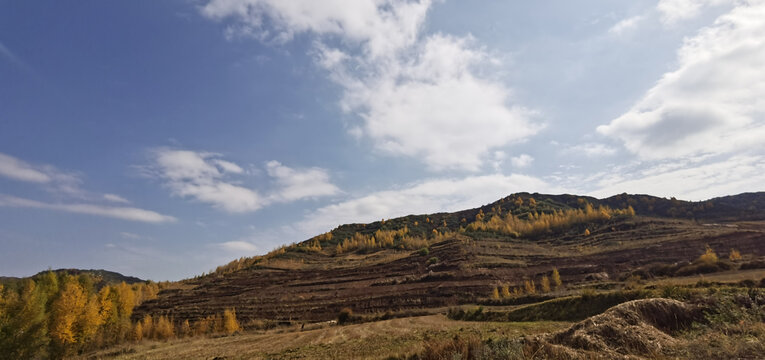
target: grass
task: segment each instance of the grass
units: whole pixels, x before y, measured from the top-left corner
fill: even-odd
[[[300,331],[299,326],[286,331],[270,331],[215,338],[192,338],[175,340],[167,342],[146,342],[118,347],[84,355],[82,358],[139,359],[209,359],[217,357],[228,359],[307,359],[321,358],[344,359],[384,359],[390,356],[407,357],[421,352],[427,342],[451,339],[457,335],[477,338],[481,340],[519,337],[523,335],[546,333],[564,328],[570,324],[561,322],[509,323],[452,321],[441,315],[426,316],[396,319],[344,326],[332,326],[314,330]]]
[[[600,313],[611,307],[627,301],[656,296],[656,292],[647,290],[637,290],[598,292],[588,290],[581,295],[556,298],[506,311],[485,311],[482,306],[471,310],[454,309],[449,312],[448,316],[453,319],[472,321],[510,321],[514,322],[543,321],[578,321]]]

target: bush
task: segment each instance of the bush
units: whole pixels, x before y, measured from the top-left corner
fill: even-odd
[[[418,252],[419,255],[421,256],[425,256],[429,255],[430,252],[428,248],[421,248]]]
[[[348,323],[352,320],[353,316],[353,311],[349,308],[343,308],[338,314],[338,324],[344,324]]]

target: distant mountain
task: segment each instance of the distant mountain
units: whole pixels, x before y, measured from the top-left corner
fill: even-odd
[[[141,283],[146,281],[139,278],[131,276],[126,276],[116,272],[99,269],[98,270],[92,269],[87,270],[81,269],[59,269],[55,270],[49,270],[57,274],[67,274],[71,275],[90,274],[95,280],[94,287],[99,288],[108,285],[118,284],[122,282],[129,284]],[[0,283],[5,284],[16,283],[26,278],[12,277],[0,277]],[[42,271],[28,278],[36,279],[46,273],[48,271]]]

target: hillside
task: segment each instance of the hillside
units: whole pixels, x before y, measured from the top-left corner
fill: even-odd
[[[557,269],[566,288],[573,289],[597,282],[606,288],[633,276],[656,277],[722,271],[734,265],[723,262],[710,268],[693,262],[708,250],[723,256],[735,249],[753,264],[765,251],[765,193],[750,193],[698,202],[625,194],[603,199],[570,195],[551,195],[518,193],[479,208],[450,213],[413,215],[366,224],[348,224],[303,242],[276,250],[265,256],[241,259],[221,267],[214,273],[181,282],[160,292],[157,299],[147,301],[134,310],[133,319],[139,319],[146,315],[167,315],[175,320],[195,322],[233,307],[245,328],[260,326],[264,323],[316,322],[335,319],[342,308],[349,308],[361,321],[430,312],[443,307],[487,301],[497,287],[522,288],[527,281],[539,281]]]

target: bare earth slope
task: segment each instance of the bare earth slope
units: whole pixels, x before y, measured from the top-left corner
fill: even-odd
[[[594,279],[625,278],[635,269],[657,263],[682,265],[696,259],[709,246],[719,254],[727,254],[732,248],[752,257],[765,256],[765,197],[761,194],[742,194],[739,202],[730,197],[695,203],[644,196],[621,195],[603,200],[566,195],[554,196],[524,193],[511,196],[480,208],[460,212],[405,217],[371,224],[344,225],[332,231],[333,237],[321,243],[323,251],[299,251],[301,244],[273,257],[256,258],[240,269],[212,274],[183,282],[174,288],[163,290],[158,299],[145,302],[134,311],[134,319],[149,314],[168,314],[178,321],[194,321],[233,307],[245,327],[259,319],[308,322],[333,320],[342,308],[348,307],[358,314],[381,314],[388,311],[420,310],[475,302],[487,297],[499,283],[518,286],[526,279],[533,279],[549,273],[556,266],[565,284],[575,285]],[[456,231],[481,213],[511,213],[519,216],[575,208],[585,203],[615,207],[633,206],[638,215],[579,225],[537,236],[510,236],[489,232]],[[368,234],[380,229],[399,229],[405,226],[412,233],[427,234],[432,231],[451,234],[430,244],[428,252],[396,248],[340,253],[333,252],[334,245],[358,232]],[[519,197],[525,205],[534,197],[535,206],[513,204]],[[748,221],[730,221],[740,218]]]

